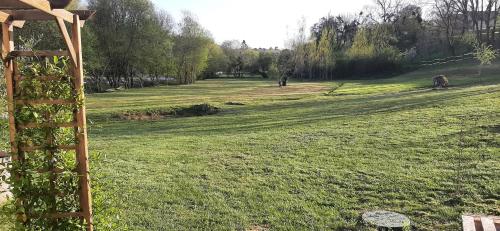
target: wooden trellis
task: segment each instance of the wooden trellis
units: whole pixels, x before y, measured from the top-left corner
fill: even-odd
[[[4,65],[7,90],[7,95],[11,152],[13,162],[17,161],[21,163],[24,153],[41,149],[41,146],[19,146],[16,140],[17,136],[21,130],[29,128],[57,127],[62,128],[74,128],[75,140],[73,145],[56,146],[60,150],[74,150],[76,154],[75,159],[79,185],[79,200],[80,210],[76,212],[64,212],[54,211],[50,214],[43,214],[51,219],[70,218],[79,218],[86,222],[86,230],[93,230],[92,211],[92,202],[90,190],[87,137],[86,110],[84,105],[75,101],[52,99],[22,99],[17,96],[22,89],[18,87],[24,78],[17,70],[17,59],[21,57],[35,57],[68,56],[71,60],[72,66],[71,71],[73,92],[83,99],[83,68],[81,34],[81,28],[86,20],[92,16],[95,12],[82,10],[74,11],[67,11],[63,9],[53,9],[49,0],[0,0],[0,21],[2,25],[2,58]],[[14,44],[14,27],[23,27],[25,21],[36,21],[39,20],[53,20],[57,23],[66,44],[66,51],[16,51]],[[20,124],[15,118],[15,112],[18,108],[25,105],[74,105],[73,122],[67,123],[32,123]],[[58,81],[51,76],[39,77],[38,81]],[[65,22],[71,24],[72,31],[71,36],[66,27]],[[51,141],[47,140],[49,146]]]

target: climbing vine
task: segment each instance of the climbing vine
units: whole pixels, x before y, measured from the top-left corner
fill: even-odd
[[[14,203],[18,230],[84,230],[84,225],[79,218],[59,218],[56,214],[66,213],[64,214],[74,213],[80,211],[79,198],[79,177],[76,171],[77,164],[75,150],[61,150],[61,147],[74,145],[76,141],[74,128],[63,128],[53,125],[57,124],[70,123],[74,121],[74,113],[80,103],[74,104],[40,104],[16,104],[15,118],[18,129],[16,137],[16,145],[19,151],[18,156],[13,156],[19,160],[14,161],[9,169],[12,176],[9,181],[15,199]],[[70,74],[68,59],[55,57],[50,59],[31,59],[18,61],[15,89],[15,98],[21,101],[38,100],[57,100],[82,102],[80,91],[73,88],[73,78]],[[35,124],[43,126],[28,126]]]

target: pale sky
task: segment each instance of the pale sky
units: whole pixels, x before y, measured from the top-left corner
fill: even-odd
[[[373,0],[152,0],[156,7],[166,10],[178,21],[181,16],[181,11],[187,10],[197,15],[200,22],[203,26],[211,32],[217,43],[220,43],[225,40],[246,40],[249,46],[253,48],[257,48],[261,47],[266,48],[277,46],[284,47],[286,39],[295,34],[297,30],[297,23],[303,16],[306,20],[308,28],[322,17],[327,15],[350,14],[359,13],[364,7],[373,3]]]

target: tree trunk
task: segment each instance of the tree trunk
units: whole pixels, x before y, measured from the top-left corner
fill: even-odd
[[[468,0],[461,0],[460,3],[461,7],[461,11],[463,15],[462,24],[462,28],[461,35],[464,35],[466,31],[468,28],[469,24],[468,19],[469,21]]]
[[[494,20],[492,32],[491,37],[491,43],[494,44],[495,44],[496,27],[497,21],[499,14],[500,7],[499,9],[498,6],[498,1],[495,1],[494,6]]]

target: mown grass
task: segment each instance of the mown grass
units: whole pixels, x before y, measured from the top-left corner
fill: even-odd
[[[246,230],[253,229],[288,230],[363,230],[359,217],[365,210],[385,209],[409,215],[417,230],[459,230],[461,213],[500,214],[500,87],[499,64],[489,67],[481,78],[475,77],[476,67],[468,63],[429,68],[387,79],[332,82],[292,82],[290,87],[279,89],[274,81],[225,79],[201,81],[194,85],[161,87],[91,95],[87,104],[91,124],[90,133],[91,152],[102,152],[106,157],[104,175],[105,192],[120,202],[115,205],[120,212],[119,222],[132,230]],[[197,104],[208,103],[222,108],[224,112],[211,116],[167,119],[152,121],[119,121],[113,116],[131,110],[139,111]],[[453,87],[447,90],[431,90],[432,75],[447,74]],[[225,102],[242,102],[244,106],[228,106]],[[330,93],[341,82],[341,87]]]
[[[498,66],[491,67],[481,79],[474,76],[476,68],[451,65],[438,68],[428,68],[393,78],[381,80],[348,81],[332,95],[324,95],[338,83],[293,83],[286,89],[278,89],[273,82],[254,80],[208,80],[189,86],[162,87],[91,96],[88,103],[90,117],[96,120],[91,132],[92,150],[106,153],[108,162],[109,193],[117,196],[122,203],[116,205],[125,213],[121,220],[133,230],[242,230],[261,227],[276,230],[326,229],[343,230],[361,230],[359,218],[362,211],[384,209],[408,214],[418,230],[459,230],[460,214],[469,212],[499,215],[500,165],[498,130],[500,122],[500,80],[497,72]],[[223,114],[204,117],[180,118],[146,122],[106,120],[108,115],[131,109],[137,110],[195,104],[208,103],[224,108]],[[448,75],[453,86],[447,90],[430,90],[431,76],[444,73]],[[246,106],[228,106],[223,104],[230,102],[244,102]]]

